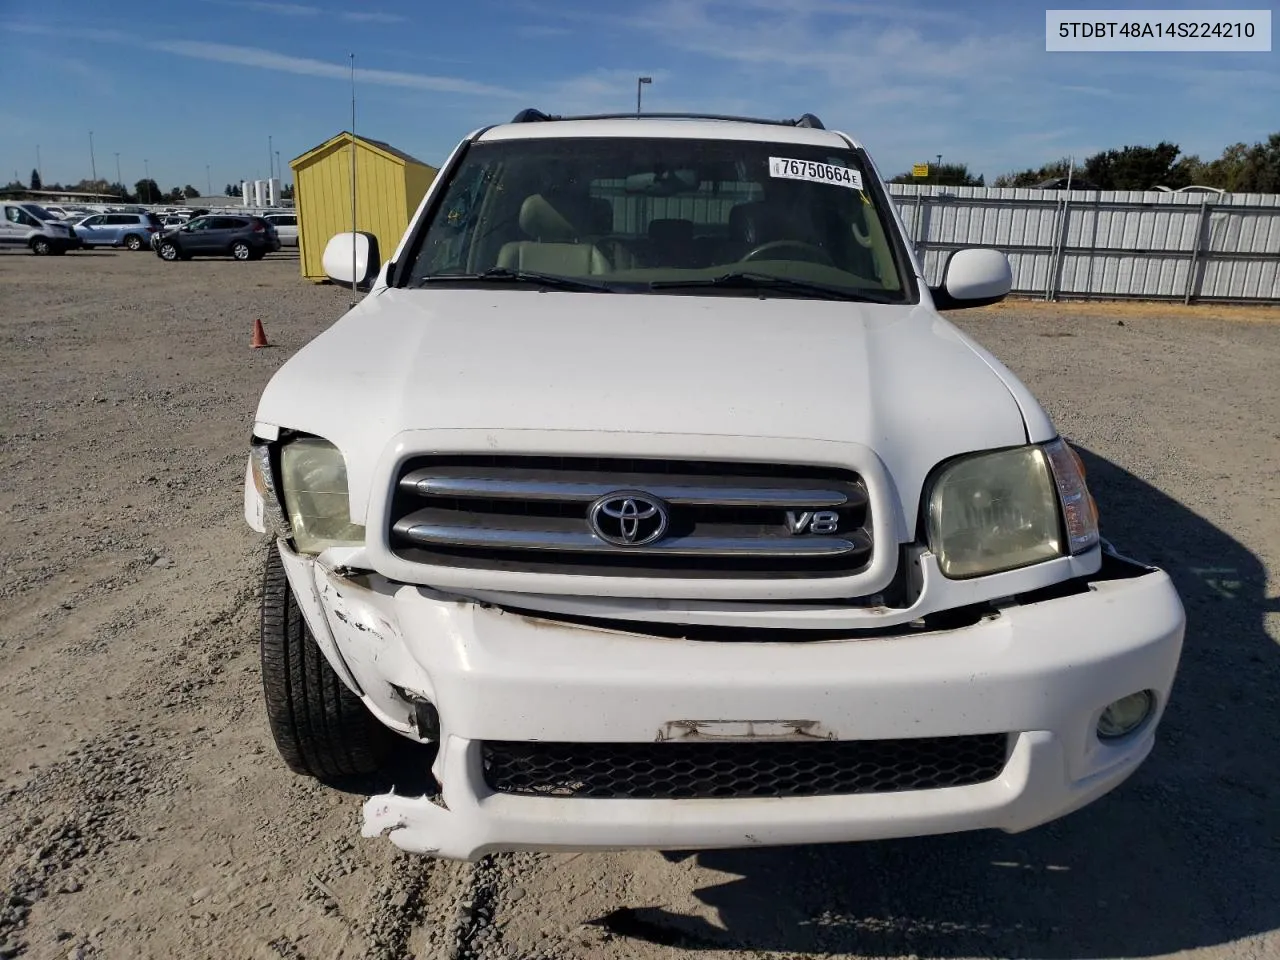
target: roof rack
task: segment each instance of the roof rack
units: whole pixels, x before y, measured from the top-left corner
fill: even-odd
[[[679,119],[729,121],[810,128],[822,130],[825,128],[821,120],[812,113],[806,113],[795,119],[772,119],[713,114],[669,112],[625,113],[610,113],[572,116],[550,115],[533,108],[526,108],[515,115],[511,123],[544,122],[567,120],[640,119]]]

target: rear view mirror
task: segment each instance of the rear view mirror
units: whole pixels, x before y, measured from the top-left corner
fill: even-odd
[[[328,243],[323,254],[322,263],[325,274],[338,284],[363,286],[378,274],[380,266],[376,239],[372,234],[344,232],[333,236]]]
[[[696,191],[702,182],[697,170],[687,169],[678,169],[641,173],[628,176],[625,182],[625,192],[630,193],[664,195]]]
[[[946,263],[941,284],[930,288],[937,309],[956,309],[990,305],[1004,299],[1012,289],[1012,272],[1007,256],[998,250],[986,248],[967,248],[953,252]]]

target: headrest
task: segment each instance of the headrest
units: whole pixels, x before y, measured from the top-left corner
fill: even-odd
[[[591,234],[599,235],[612,233],[614,228],[614,206],[608,199],[598,197],[587,199],[587,226]]]
[[[526,198],[521,207],[519,217],[519,226],[526,235],[535,240],[549,242],[570,242],[578,239],[578,233],[570,222],[539,193]]]

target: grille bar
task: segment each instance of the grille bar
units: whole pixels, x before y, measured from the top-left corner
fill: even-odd
[[[639,487],[670,504],[734,507],[791,508],[799,507],[828,508],[863,506],[866,501],[866,494],[856,487],[843,490],[818,487],[808,488],[793,486],[711,486],[691,478],[685,482],[672,482],[671,478],[616,477],[588,482],[538,477],[482,477],[441,468],[414,470],[400,480],[401,487],[421,496],[478,498],[501,500],[590,502],[627,486]]]
[[[433,523],[420,516],[429,511],[420,511],[401,520],[394,527],[395,532],[406,540],[427,547],[484,548],[501,550],[522,549],[579,553],[616,554],[619,548],[588,533],[567,530],[499,528]],[[870,549],[870,539],[862,535],[854,539],[826,537],[812,539],[750,536],[737,537],[711,536],[672,537],[650,545],[627,547],[628,555],[653,557],[680,556],[779,558],[798,557],[836,557],[865,552]]]
[[[712,799],[804,797],[904,792],[976,785],[998,778],[1007,761],[1009,738],[1005,733],[873,741],[641,743],[561,743],[489,741],[482,744],[482,764],[486,784],[497,793],[531,796],[606,799]]]

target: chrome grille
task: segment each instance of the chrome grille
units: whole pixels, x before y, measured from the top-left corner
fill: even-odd
[[[399,476],[392,506],[390,539],[393,551],[403,559],[438,565],[517,571],[594,573],[598,575],[686,577],[788,577],[843,576],[859,572],[871,561],[872,543],[867,490],[858,474],[833,469],[748,463],[546,457],[431,456],[408,461]],[[614,494],[638,496],[660,502],[667,521],[661,535],[651,542],[622,545],[602,538],[587,519],[593,505]],[[796,523],[817,513],[827,518],[820,532],[792,532]]]
[[[622,799],[784,798],[902,792],[975,785],[995,779],[1003,771],[1008,755],[1008,735],[1001,733],[949,737],[859,741],[663,743],[561,743],[489,741],[482,744],[482,765],[487,785],[496,792],[529,796]]]

